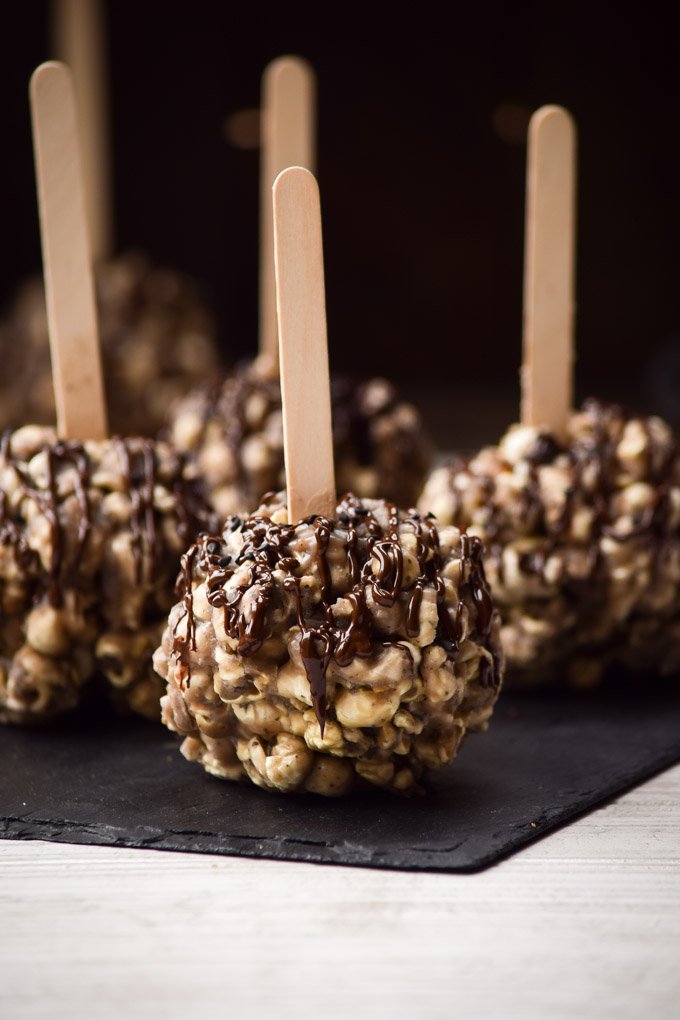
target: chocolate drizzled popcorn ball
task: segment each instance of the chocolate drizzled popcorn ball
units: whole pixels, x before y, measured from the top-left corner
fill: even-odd
[[[205,484],[206,496],[223,519],[231,513],[249,513],[266,492],[283,488],[285,479],[280,381],[264,372],[257,361],[240,366],[218,386],[199,389],[177,404],[169,424],[169,436],[177,448],[189,456],[191,473]],[[356,385],[340,378],[332,382],[333,427],[337,488],[339,492],[351,490],[363,497],[385,496],[409,507],[416,500],[431,462],[431,451],[417,410],[400,398],[392,385],[381,378]]]
[[[38,426],[29,426],[4,434],[0,443],[0,721],[37,722],[76,706],[82,688],[97,670],[105,675],[113,692],[136,711],[158,718],[160,685],[150,663],[169,610],[182,551],[209,522],[202,503],[182,477],[182,461],[167,445],[140,439],[77,443],[57,440],[53,430]]]
[[[498,621],[482,566],[480,541],[449,526],[438,530],[432,521],[384,502],[347,496],[339,503],[334,521],[315,516],[291,526],[280,497],[273,498],[250,517],[229,519],[221,536],[201,538],[183,558],[181,601],[173,608],[154,665],[168,685],[161,706],[164,723],[183,736],[182,753],[217,777],[234,780],[247,778],[265,789],[339,795],[358,785],[374,785],[404,792],[413,791],[424,770],[443,766],[454,758],[466,732],[485,729],[498,695],[502,674]]]
[[[631,417],[618,408],[590,400],[568,419],[568,441],[564,445],[534,427],[512,426],[497,447],[486,448],[467,463],[455,462],[432,472],[419,505],[433,511],[442,524],[452,524],[482,538],[486,547],[486,569],[502,619],[502,640],[508,663],[508,678],[526,683],[565,679],[578,687],[594,684],[612,662],[634,669],[651,668],[667,673],[680,669],[680,464],[670,427],[657,417]]]
[[[144,257],[127,255],[101,265],[96,274],[102,354],[108,408],[112,431],[127,435],[155,435],[165,421],[172,402],[219,371],[215,332],[211,317],[200,302],[198,292],[190,282],[172,271],[151,267]],[[17,427],[28,421],[52,425],[55,414],[43,280],[35,278],[23,286],[8,317],[0,323],[0,355],[4,367],[0,387],[0,428]]]

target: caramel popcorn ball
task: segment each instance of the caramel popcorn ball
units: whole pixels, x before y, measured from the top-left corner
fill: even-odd
[[[182,461],[167,445],[141,439],[78,443],[58,441],[52,428],[28,426],[14,432],[5,432],[0,443],[0,721],[37,722],[76,706],[83,687],[97,671],[103,673],[115,694],[138,712],[158,718],[161,686],[152,668],[152,656],[174,598],[174,585],[183,549],[209,521],[202,503],[182,477]]]
[[[463,528],[485,541],[487,574],[502,618],[502,642],[507,657],[508,678],[525,684],[564,679],[582,688],[596,683],[611,664],[670,673],[680,669],[680,464],[672,431],[662,419],[629,416],[619,408],[591,400],[570,417],[565,445],[538,429],[514,425],[496,447],[486,448],[467,463],[457,461],[433,471],[418,505],[434,512],[439,522]]]
[[[191,473],[205,484],[205,494],[220,516],[250,512],[266,492],[282,488],[285,483],[281,398],[279,382],[255,362],[242,365],[217,386],[200,388],[178,403],[169,423],[169,437],[177,449],[188,454]],[[355,386],[345,379],[332,380],[333,425],[337,487],[340,492],[351,490],[362,497],[375,497],[380,493],[406,507],[415,503],[431,461],[431,452],[417,409],[401,400],[391,383],[379,378]]]
[[[390,503],[347,495],[339,504],[333,521],[315,515],[291,526],[281,497],[273,497],[250,518],[231,517],[220,536],[203,536],[183,558],[183,597],[174,607],[153,663],[167,684],[161,715],[167,726],[183,736],[182,753],[217,777],[234,780],[248,779],[265,790],[341,795],[358,786],[376,786],[406,793],[416,790],[424,770],[442,767],[454,758],[466,732],[485,730],[499,692],[503,669],[497,615],[484,577],[480,541],[450,526],[440,529],[414,511],[404,512]]]
[[[144,257],[126,255],[100,266],[96,274],[104,379],[112,431],[126,435],[155,435],[167,418],[168,408],[174,400],[218,372],[219,362],[212,319],[200,302],[198,292],[190,282],[171,271],[151,267]],[[43,280],[33,278],[21,290],[8,317],[0,323],[0,354],[3,366],[0,388],[0,429],[19,427],[27,421],[52,425],[55,414]]]

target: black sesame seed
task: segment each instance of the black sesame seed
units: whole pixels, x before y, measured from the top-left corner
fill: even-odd
[[[349,514],[343,512],[338,515],[338,519],[342,525],[348,525],[350,521]]]
[[[223,556],[219,561],[218,565],[221,567],[228,567],[231,562],[231,556]]]
[[[426,519],[431,520],[436,520],[436,516],[434,513],[430,512],[427,515]]]
[[[315,520],[320,516],[316,514],[312,514],[306,519],[306,523],[310,525],[314,523],[316,521]]]
[[[360,516],[367,516],[369,513],[369,509],[362,507],[358,507],[354,509],[355,515]]]
[[[206,546],[206,550],[209,555],[218,555],[221,549],[220,543],[214,540],[207,542]]]

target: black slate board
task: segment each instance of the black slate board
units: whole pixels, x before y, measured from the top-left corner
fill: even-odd
[[[680,759],[680,686],[653,680],[635,690],[608,689],[594,695],[503,695],[488,734],[468,738],[455,765],[434,776],[427,796],[408,801],[378,792],[341,800],[267,794],[249,785],[232,784],[206,776],[198,766],[183,761],[173,736],[154,724],[115,720],[91,710],[40,732],[9,728],[0,731],[0,837],[253,856],[385,868],[470,872],[486,867],[535,838]]]

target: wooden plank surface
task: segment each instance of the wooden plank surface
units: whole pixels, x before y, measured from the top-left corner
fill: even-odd
[[[0,1015],[9,1018],[99,1017],[172,1018],[200,1014],[236,1018],[267,1013],[281,1020],[317,1013],[323,1017],[494,1018],[675,1018],[680,998],[680,765],[492,869],[474,876],[414,874],[104,848],[0,841]]]

